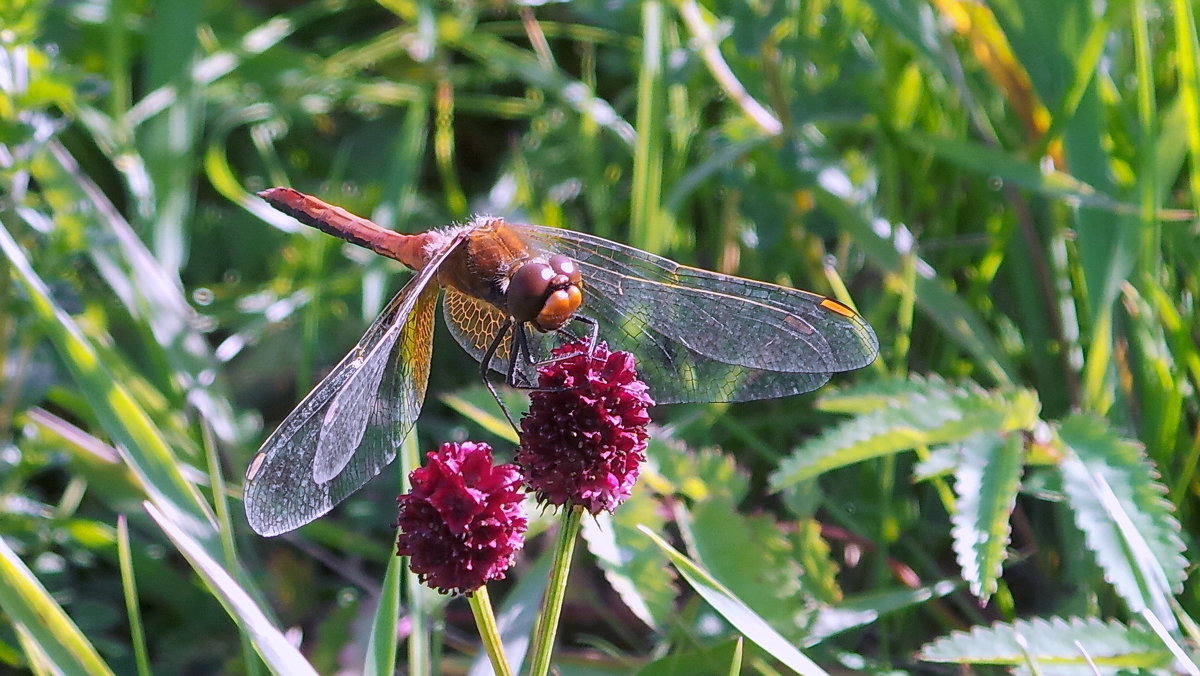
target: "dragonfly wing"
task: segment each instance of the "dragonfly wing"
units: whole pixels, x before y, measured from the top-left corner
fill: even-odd
[[[379,470],[393,459],[395,450],[419,415],[428,374],[432,337],[432,319],[438,288],[429,284],[421,292],[407,317],[367,353],[357,357],[363,364],[325,408],[316,452],[313,462],[313,479],[317,484],[327,483],[342,473],[352,458],[363,453],[362,445],[368,430],[384,426],[385,437],[390,437],[396,425],[407,426],[392,447],[374,441],[369,447],[378,449],[377,453],[366,453],[365,457],[390,455],[378,466]],[[382,387],[386,376],[389,382],[387,387]]]
[[[364,335],[355,348],[309,394],[266,441],[251,462],[243,491],[248,522],[259,535],[274,535],[289,531],[320,517],[367,482],[394,459],[397,446],[410,431],[420,409],[428,376],[433,314],[438,287],[430,285],[439,264],[460,241],[459,237],[443,250],[398,293]],[[342,416],[331,416],[329,411],[336,408]]]
[[[621,313],[621,308],[611,302],[609,295],[589,290],[585,292],[585,313],[600,324],[599,335],[614,349],[628,350],[636,354],[639,377],[649,386],[651,395],[658,404],[697,402],[737,402],[784,397],[811,391],[823,386],[831,377],[831,372],[790,372],[759,369],[723,362],[690,348],[682,342],[658,332],[641,316]],[[534,354],[546,354],[544,348]]]
[[[878,340],[868,324],[848,307],[817,294],[683,266],[662,257],[584,233],[533,226],[520,226],[520,230],[544,250],[567,255],[579,262],[584,278],[584,312],[601,323],[601,334],[616,348],[633,351],[639,358],[639,370],[660,403],[691,401],[739,401],[782,396],[813,390],[828,380],[830,373],[856,369],[871,363],[878,351]]]
[[[480,363],[488,348],[507,318],[503,312],[489,303],[458,291],[451,287],[446,287],[443,296],[443,310],[445,321],[450,332],[463,349]],[[491,365],[492,370],[502,373],[506,372],[511,346],[511,337],[505,337],[498,346]]]
[[[398,448],[412,430],[421,409],[428,381],[432,342],[433,323],[438,287],[429,284],[421,293],[413,310],[387,360],[376,390],[367,396],[369,415],[361,432],[357,432],[358,442],[347,456],[344,447],[331,447],[331,451],[345,456],[328,465],[340,465],[341,469],[329,479],[332,503],[336,504],[359,488],[394,460]],[[319,449],[313,468],[314,481],[319,485],[316,469],[322,460]],[[323,442],[327,432],[322,434]]]

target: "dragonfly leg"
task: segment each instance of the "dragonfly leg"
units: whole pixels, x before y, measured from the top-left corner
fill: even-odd
[[[593,318],[577,313],[573,318],[573,320],[590,326],[590,334],[587,341],[589,358],[591,358],[598,343],[599,323]]]
[[[593,356],[598,340],[599,323],[594,319],[577,313],[571,320],[590,326],[589,335],[587,339],[587,354],[589,359]],[[564,344],[580,340],[580,336],[564,327],[559,329],[555,332],[564,339]],[[531,365],[551,364],[576,355],[569,354],[557,357],[552,357],[538,361],[533,361],[533,356],[529,355]]]
[[[539,359],[533,354],[529,346],[527,334],[523,325],[519,325],[515,330],[516,351],[511,357],[507,383],[515,388],[533,392],[561,392],[585,386],[583,384],[570,387],[557,386],[522,385],[515,382],[515,370],[518,358],[523,354],[525,363],[536,368],[545,365],[551,364],[575,357],[578,353],[569,354]],[[599,324],[594,319],[577,314],[573,319],[591,327],[587,341],[587,353],[589,361],[593,355],[598,339]],[[567,343],[581,340],[578,335],[566,328],[559,328],[554,332],[564,338]]]
[[[505,382],[508,386],[526,391],[555,392],[564,391],[571,388],[559,387],[545,387],[517,382],[517,365],[522,361],[531,367],[563,360],[572,355],[539,360],[530,349],[527,329],[524,322],[519,322],[509,317],[497,331],[480,360],[480,374],[489,391],[503,412],[510,424],[519,434],[520,430],[490,377],[491,365],[505,337],[512,335],[512,345],[505,376]],[[593,319],[578,314],[572,319],[591,326],[588,341],[588,356],[591,357],[597,343],[599,324]],[[561,327],[557,332],[571,341],[579,340],[579,336]]]
[[[483,381],[491,394],[503,412],[506,418],[515,431],[520,432],[511,414],[498,392],[490,377],[491,366],[500,345],[510,330],[514,333],[513,348],[514,352],[510,356],[510,361],[506,381],[511,385],[516,385],[512,382],[514,377],[517,352],[525,342],[515,337],[519,335],[523,337],[521,325],[510,317],[500,326],[480,361],[480,373]]]
[[[515,325],[513,332],[514,342],[514,350],[511,355],[507,375],[507,381],[510,386],[521,389],[526,389],[516,382],[516,371],[518,360],[523,358],[525,363],[532,366],[538,363],[533,356],[529,347],[525,324],[520,322]]]

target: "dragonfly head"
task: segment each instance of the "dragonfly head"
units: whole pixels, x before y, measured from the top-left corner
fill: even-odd
[[[562,255],[553,255],[546,261],[535,260],[524,263],[512,274],[506,293],[508,311],[516,321],[532,323],[539,331],[547,332],[559,329],[570,320],[582,302],[582,279],[578,265],[569,257]]]

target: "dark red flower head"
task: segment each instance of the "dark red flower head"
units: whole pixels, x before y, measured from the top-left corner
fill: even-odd
[[[552,359],[539,367],[539,388],[531,394],[531,407],[521,421],[521,446],[515,459],[524,472],[527,483],[541,501],[557,505],[569,503],[581,505],[593,515],[603,510],[611,511],[629,496],[645,456],[649,407],[654,405],[645,383],[637,379],[634,356],[626,351],[610,352],[604,343],[597,344],[589,357],[586,343],[576,342],[555,348]]]
[[[521,474],[515,465],[493,466],[491,447],[484,442],[444,443],[439,449],[427,454],[427,464],[410,472],[410,492],[399,497],[398,554],[411,557],[410,566],[425,584],[445,593],[467,593],[494,579],[501,579],[522,546],[527,523],[522,505]]]

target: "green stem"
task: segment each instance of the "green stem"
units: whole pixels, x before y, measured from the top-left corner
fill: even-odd
[[[493,668],[493,672],[498,676],[511,676],[512,673],[503,651],[503,644],[498,629],[486,585],[470,593],[468,599],[480,636]]]
[[[560,617],[567,579],[575,541],[580,529],[583,511],[582,506],[574,506],[564,511],[560,525],[549,581],[533,638],[529,676],[545,676],[548,671],[556,633]]]

